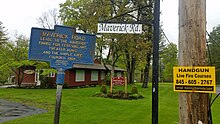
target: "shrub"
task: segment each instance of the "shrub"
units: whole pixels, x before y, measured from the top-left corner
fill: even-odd
[[[124,94],[126,94],[121,90],[118,91],[112,94],[114,95],[111,97],[116,98],[123,99],[124,98]]]
[[[105,85],[103,85],[100,90],[100,92],[106,94],[107,93],[107,89]]]
[[[131,93],[134,94],[138,94],[138,90],[136,86],[132,86],[132,88]]]

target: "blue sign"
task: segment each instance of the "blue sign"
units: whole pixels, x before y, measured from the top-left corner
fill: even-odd
[[[94,64],[93,60],[95,51],[95,44],[96,36],[90,34],[76,33],[76,29],[71,27],[55,25],[54,30],[38,28],[32,28],[31,30],[31,34],[29,50],[29,54],[28,58],[31,60],[35,60],[46,61],[50,62],[51,67],[56,68],[61,68],[65,70],[69,68],[72,68],[74,63],[89,64]]]

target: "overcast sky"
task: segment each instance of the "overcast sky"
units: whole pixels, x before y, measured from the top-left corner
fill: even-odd
[[[170,41],[176,43],[174,44],[178,44],[178,1],[180,0],[162,0],[161,3],[161,12],[162,10],[161,20],[163,27],[161,28],[163,28],[166,35]],[[212,31],[213,27],[219,25],[220,23],[220,11],[219,7],[220,3],[220,0],[206,0],[206,19],[207,23],[206,27],[208,32]]]
[[[4,23],[2,24],[8,29],[9,37],[13,37],[17,31],[18,34],[22,34],[28,37],[30,36],[31,28],[32,27],[39,27],[37,24],[36,18],[37,18],[42,15],[42,13],[46,12],[49,10],[59,7],[59,3],[63,3],[67,0],[0,0],[1,7],[0,8],[0,21]],[[162,11],[161,20],[164,31],[170,41],[176,43],[177,45],[178,39],[178,0],[162,0],[161,3],[161,13]],[[215,25],[216,27],[220,22],[220,11],[219,7],[220,3],[220,0],[206,0],[207,4],[206,3],[207,17],[207,29],[209,33]]]

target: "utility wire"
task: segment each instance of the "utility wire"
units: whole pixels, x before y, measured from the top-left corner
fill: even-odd
[[[212,124],[212,116],[211,107],[212,93],[211,93],[209,97],[209,104],[208,117],[209,118],[208,121],[209,119],[208,124]],[[210,49],[207,38],[206,40],[206,44],[208,51],[207,52],[209,53],[207,53],[209,57],[210,62],[210,66],[212,66],[212,61]]]
[[[169,43],[171,46],[174,52],[175,51],[176,52],[175,46],[172,44],[166,35],[160,25],[160,29],[162,33],[165,38]]]
[[[210,34],[206,31],[206,33],[213,42],[219,47],[220,47],[220,45],[214,40]]]
[[[210,108],[214,102],[220,94],[220,92],[213,100],[210,105]]]
[[[209,45],[207,40],[206,39],[206,43],[207,45],[208,51],[210,62],[210,66],[213,66],[211,55],[211,53]],[[211,102],[210,105],[210,109],[212,105],[220,94],[220,92],[213,100],[211,103],[212,98],[212,94],[211,93],[210,102]],[[219,47],[220,47],[220,46],[210,35],[206,30],[206,32],[207,34],[212,41]]]

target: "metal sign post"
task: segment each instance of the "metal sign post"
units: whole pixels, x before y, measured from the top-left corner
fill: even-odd
[[[64,79],[65,73],[63,69],[61,68],[57,69],[58,71],[56,81],[57,86],[56,97],[55,111],[54,114],[54,124],[59,124],[60,112],[61,101],[62,95],[62,88],[64,83]]]
[[[32,28],[31,33],[29,52],[29,56],[28,56],[30,60],[35,60],[46,61],[50,62],[50,66],[58,71],[56,81],[57,86],[56,99],[56,103],[54,117],[54,124],[59,124],[60,112],[62,93],[62,88],[64,83],[65,71],[66,70],[70,68],[72,68],[74,63],[89,64],[93,64],[94,62],[95,44],[96,36],[94,35],[88,34],[76,33],[75,28],[63,26],[55,25],[53,30],[37,28]]]
[[[62,93],[62,89],[63,85],[57,85],[56,100],[55,110],[54,117],[54,124],[59,124],[60,112],[61,101]]]
[[[159,29],[160,25],[160,0],[155,0],[154,3],[154,10],[153,29],[153,59],[152,86],[152,124],[158,124],[158,77],[159,69],[158,71],[159,63],[159,49],[160,31]],[[140,10],[146,7],[153,7],[150,5],[148,6],[144,6],[140,8],[135,9],[122,14],[114,17],[110,19],[107,20],[109,21],[103,21],[98,24],[98,33],[119,33],[126,34],[131,33],[141,34],[142,26],[141,24],[128,24],[116,22],[112,22],[109,20],[112,20],[130,13],[139,9]],[[140,23],[147,24],[152,24],[151,21],[149,22],[142,22]],[[110,91],[112,92],[112,85],[111,87]],[[111,79],[111,84],[112,84],[112,80]]]

